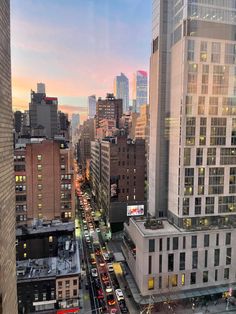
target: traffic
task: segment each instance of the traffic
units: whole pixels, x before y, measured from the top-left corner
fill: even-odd
[[[88,193],[81,191],[78,184],[76,190],[79,203],[79,213],[80,228],[82,232],[82,239],[85,263],[87,264],[87,275],[89,278],[91,304],[93,304],[93,313],[103,313],[107,314],[124,313],[129,313],[122,290],[120,288],[113,266],[114,257],[112,252],[107,250],[107,246],[103,239],[99,225],[98,219],[95,219],[95,213],[93,210]]]

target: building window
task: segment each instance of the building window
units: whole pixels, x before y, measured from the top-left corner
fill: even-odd
[[[178,250],[178,241],[179,243],[178,239],[179,241],[178,237],[174,237],[173,240],[173,250]]]
[[[70,298],[70,290],[66,290],[66,295],[65,293],[66,299]]]
[[[200,215],[201,213],[201,199],[202,198],[198,197],[196,198],[195,199],[195,215]]]
[[[207,268],[208,262],[208,252],[209,251],[205,250],[204,263],[204,267]]]
[[[214,252],[214,266],[219,266],[220,262],[220,249],[215,249]]]
[[[225,280],[229,279],[229,268],[225,268],[224,271],[224,278]]]
[[[39,192],[38,197],[39,200],[42,199],[42,194],[40,193]]]
[[[73,280],[73,285],[77,285],[77,280],[75,280],[77,279]]]
[[[185,172],[184,187],[184,194],[187,195],[193,195],[194,191],[194,168],[185,168]]]
[[[38,203],[38,209],[42,209],[42,204],[40,203]]]
[[[76,297],[77,295],[77,290],[75,289],[73,289],[73,296]]]
[[[207,165],[215,165],[216,163],[216,148],[208,148],[207,151]]]
[[[58,281],[58,289],[62,289],[62,281]]]
[[[190,284],[193,285],[191,284],[196,284],[196,272],[192,272],[190,275]]]
[[[230,245],[231,243],[231,233],[226,233],[225,245]]]
[[[175,274],[171,276],[171,286],[173,287],[177,287],[178,283],[178,276],[179,275]]]
[[[49,236],[48,240],[51,244],[53,241],[53,236]]]
[[[208,42],[205,41],[201,42],[200,49],[200,61],[203,62],[207,62],[207,43]]]
[[[216,246],[219,246],[219,234],[216,234]]]
[[[208,193],[211,194],[223,194],[224,192],[224,169],[223,167],[219,167],[217,168],[209,168],[209,184]]]
[[[149,239],[149,252],[155,252],[155,239]]]
[[[198,265],[198,251],[193,251],[192,254],[192,269],[197,269]]]
[[[162,255],[159,255],[159,273],[163,272],[162,271]]]
[[[153,290],[154,288],[154,277],[152,277],[148,279],[148,290]]]
[[[65,281],[66,287],[67,288],[71,287],[70,286],[70,282],[71,281],[67,280]]]
[[[152,257],[150,254],[148,261],[148,274],[151,274],[152,272]]]
[[[204,237],[204,247],[209,247],[209,242],[210,238],[209,234],[205,234]]]
[[[37,155],[37,160],[40,161],[42,160],[42,155]]]
[[[162,239],[163,238],[159,239],[159,250],[161,253],[162,249]]]
[[[23,257],[24,255],[24,258],[27,258],[27,253],[24,253]]]
[[[221,44],[216,42],[212,42],[211,53],[211,62],[218,63],[220,63],[220,58],[221,48]]]
[[[194,61],[194,48],[195,44],[194,40],[188,40],[187,47],[187,60],[190,61]]]
[[[226,265],[231,265],[231,261],[232,249],[231,248],[227,248],[226,251]]]
[[[214,202],[215,198],[213,197],[206,197],[205,213],[208,214],[213,214],[214,212]]]
[[[159,289],[163,288],[162,287],[162,277],[160,275],[158,282]]]
[[[42,190],[42,184],[38,184],[38,186],[37,184],[38,190]]]
[[[208,271],[203,271],[203,283],[207,283],[208,281]]]
[[[186,247],[186,237],[184,235],[183,240],[183,249],[187,248]]]
[[[42,180],[42,176],[43,175],[39,174],[38,173],[37,178],[40,182]]]
[[[170,238],[167,238],[167,251],[170,250]]]
[[[37,165],[37,170],[40,171],[42,171],[42,165],[40,164]]]
[[[215,281],[218,281],[218,270],[216,268],[215,273]]]
[[[181,252],[180,255],[179,268],[180,272],[181,270],[185,270],[185,252]]]
[[[194,234],[191,238],[191,248],[197,248],[197,236],[195,235]]]
[[[174,270],[174,254],[168,254],[168,271],[170,272]]]

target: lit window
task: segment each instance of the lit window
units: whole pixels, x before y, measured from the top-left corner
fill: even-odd
[[[42,199],[42,194],[40,192],[38,195],[38,199]]]
[[[37,160],[40,161],[42,160],[42,155],[37,155]]]
[[[37,175],[38,180],[42,181],[40,180],[42,180],[42,175],[40,174]]]
[[[181,283],[183,287],[185,284],[185,274],[182,274],[181,277]]]
[[[41,209],[42,208],[42,204],[40,203],[38,203],[38,209]]]
[[[24,250],[27,246],[27,245],[25,242],[23,246],[24,248]]]
[[[42,217],[42,213],[39,213],[38,216],[39,219],[42,219],[43,215]]]
[[[38,190],[42,190],[42,184],[38,184]]]
[[[24,253],[24,258],[28,257],[27,256],[27,253]]]
[[[38,171],[41,171],[42,170],[42,166],[43,165],[39,164],[37,166]]]
[[[53,241],[53,236],[49,236],[49,242],[52,243]]]
[[[154,278],[152,277],[148,279],[148,290],[153,290],[154,288]]]

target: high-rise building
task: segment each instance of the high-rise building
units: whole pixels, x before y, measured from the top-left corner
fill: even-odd
[[[120,119],[122,115],[123,111],[122,103],[122,99],[116,99],[113,94],[108,93],[106,97],[106,99],[103,99],[99,98],[97,102],[96,109],[96,128],[100,128],[100,122],[104,119],[115,119],[116,123],[116,128],[119,128],[120,123]]]
[[[134,141],[128,139],[126,133],[122,131],[116,136],[107,138],[99,142],[95,141],[91,143],[91,174],[92,192],[100,209],[103,209],[103,213],[107,221],[109,221],[114,229],[123,228],[123,222],[128,220],[130,216],[135,215],[135,210],[139,211],[140,215],[144,215],[144,209],[146,209],[145,186],[145,143],[142,139]]]
[[[58,99],[55,97],[47,97],[45,93],[39,92],[35,93],[34,91],[31,91],[31,101],[29,105],[30,126],[32,130],[41,126],[45,129],[45,136],[48,138],[53,138],[58,132],[58,112],[57,114],[58,106]],[[37,87],[41,91],[45,90],[41,85]]]
[[[45,84],[43,83],[37,83],[37,93],[47,94],[46,93]]]
[[[120,75],[115,77],[114,80],[114,96],[118,99],[122,99],[123,103],[123,112],[125,112],[129,111],[129,81],[127,77],[122,73]]]
[[[126,228],[124,251],[134,277],[142,295],[154,295],[154,302],[163,302],[163,298],[176,299],[191,298],[207,295],[218,297],[218,293],[235,294],[236,284],[235,273],[236,257],[235,253],[236,223],[236,150],[235,72],[236,44],[235,36],[236,26],[236,10],[234,1],[214,1],[217,11],[212,5],[212,1],[165,1],[153,0],[153,26],[152,49],[150,66],[150,134],[149,167],[149,212],[152,216],[144,221],[131,219]]]
[[[149,138],[149,105],[144,104],[146,105],[140,105],[140,114],[136,121],[135,130],[135,138],[140,138],[145,139],[145,140],[148,144]]]
[[[1,0],[0,19],[0,35],[1,39],[0,44],[0,91],[1,95],[0,100],[0,132],[1,136],[0,147],[0,313],[10,313],[17,314],[16,280],[15,241],[15,202],[14,179],[13,156],[13,119],[11,93],[11,70],[10,47],[10,0]]]
[[[133,111],[135,112],[139,112],[140,110],[140,106],[148,103],[147,98],[148,92],[148,79],[147,72],[142,70],[138,70],[134,75],[133,80]]]
[[[80,114],[76,113],[77,114],[73,113],[72,116],[71,121],[72,133],[74,133],[74,132],[80,125]]]
[[[71,149],[65,146],[63,142],[51,140],[40,140],[29,143],[20,148],[15,149],[14,164],[15,171],[16,209],[16,219],[17,225],[23,225],[30,224],[35,220],[40,219],[49,220],[58,219],[62,221],[69,221],[73,219],[75,214],[73,173],[72,154]]]
[[[16,133],[20,133],[22,129],[23,119],[23,113],[20,111],[15,111],[14,114],[14,128]]]
[[[88,97],[88,117],[89,119],[93,119],[95,117],[96,113],[96,96],[94,95],[92,95]]]

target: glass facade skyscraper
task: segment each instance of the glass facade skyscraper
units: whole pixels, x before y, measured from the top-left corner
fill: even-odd
[[[114,82],[114,94],[117,99],[122,99],[123,103],[123,111],[124,113],[128,111],[129,111],[129,81],[127,77],[122,73],[120,75],[115,77]]]

